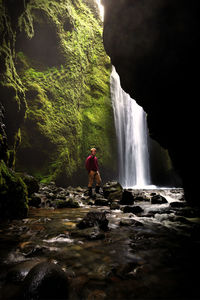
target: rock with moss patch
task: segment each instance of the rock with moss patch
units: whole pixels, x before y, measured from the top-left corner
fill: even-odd
[[[27,188],[25,184],[21,178],[11,169],[9,169],[6,165],[4,161],[0,161],[0,218],[7,219],[23,218],[27,216],[28,208],[28,195]]]
[[[88,213],[87,214],[77,225],[77,227],[81,229],[98,226],[99,228],[103,230],[107,230],[108,228],[108,221],[106,217],[106,212],[94,211],[92,211]]]
[[[57,208],[78,208],[80,207],[79,203],[75,198],[71,197],[65,200],[59,199],[61,200],[56,200],[55,203]]]
[[[111,203],[112,201],[112,200],[116,199],[121,200],[123,191],[122,185],[121,187],[120,183],[116,182],[107,182],[107,183],[103,185],[103,191],[104,197],[108,199]]]
[[[37,193],[39,190],[39,184],[35,177],[32,176],[24,173],[19,175],[21,176],[21,177],[25,183],[27,187],[28,191],[28,196],[30,197],[33,193]]]

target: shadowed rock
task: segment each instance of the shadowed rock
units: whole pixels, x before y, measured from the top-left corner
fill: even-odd
[[[108,228],[108,221],[106,217],[106,213],[105,212],[94,211],[87,213],[87,214],[77,225],[77,227],[81,229],[97,226],[101,229],[103,230],[107,230]]]
[[[28,274],[24,281],[23,290],[23,299],[29,300],[38,299],[68,299],[68,293],[69,285],[67,276],[63,270],[57,265],[52,263],[44,262],[33,267]]]

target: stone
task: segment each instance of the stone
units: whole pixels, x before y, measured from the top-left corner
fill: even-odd
[[[123,189],[121,185],[119,184],[121,183],[115,182],[108,182],[104,185],[103,186],[103,194],[105,198],[109,199],[110,202],[113,199],[118,199],[120,200],[122,196]]]
[[[22,174],[20,174],[20,175],[27,187],[28,191],[28,196],[30,197],[33,193],[37,193],[39,190],[39,185],[38,181],[32,176],[24,173]]]
[[[122,200],[121,198],[120,204],[126,205],[130,205],[134,204],[134,196],[133,196],[131,191],[125,190],[124,189],[122,196]]]
[[[108,221],[106,217],[106,212],[94,211],[90,211],[92,212],[88,212],[86,216],[77,224],[77,227],[81,229],[97,226],[101,229],[103,230],[107,230],[108,228]]]
[[[187,204],[184,202],[174,201],[176,202],[171,202],[170,205],[172,208],[181,208],[186,206]]]
[[[125,213],[129,213],[138,214],[143,212],[143,209],[139,206],[126,206],[123,208],[123,212]]]
[[[33,267],[29,272],[24,281],[23,288],[23,295],[22,299],[30,300],[33,299],[68,299],[69,286],[69,282],[66,273],[62,270],[60,266],[52,263],[46,262],[42,262]]]
[[[151,198],[151,204],[160,204],[169,203],[167,201],[163,196],[156,194],[157,195],[153,195]]]
[[[110,209],[112,210],[116,210],[120,209],[120,207],[119,203],[114,201],[114,203],[113,201],[110,205]]]
[[[109,201],[107,199],[103,198],[97,198],[95,201],[95,205],[100,206],[108,206],[109,205]]]
[[[56,200],[56,202],[55,206],[58,208],[79,208],[80,206],[77,200],[71,197],[72,198],[70,198],[66,200],[64,200],[60,199]]]
[[[28,201],[29,206],[30,206],[34,207],[39,208],[41,204],[41,199],[39,194],[35,193],[30,197],[32,198],[29,198],[29,203]]]

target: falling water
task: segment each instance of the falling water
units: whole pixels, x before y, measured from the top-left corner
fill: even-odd
[[[123,187],[131,187],[144,188],[150,184],[150,171],[149,164],[148,141],[148,136],[146,114],[141,106],[138,105],[135,100],[130,97],[129,94],[125,93],[121,87],[119,75],[117,73],[113,65],[111,76],[111,95],[114,114],[116,132],[118,144],[119,164],[119,181]]]

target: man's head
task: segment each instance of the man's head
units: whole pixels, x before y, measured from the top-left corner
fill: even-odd
[[[91,155],[94,156],[96,155],[96,148],[91,148]]]

